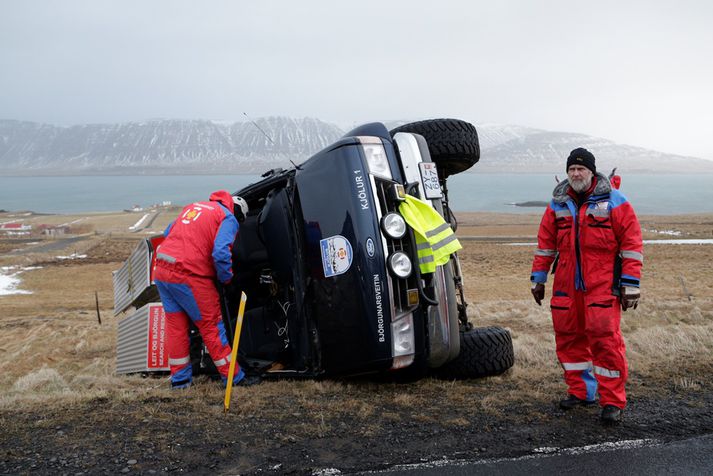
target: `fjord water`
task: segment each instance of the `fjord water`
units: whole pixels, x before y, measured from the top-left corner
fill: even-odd
[[[0,209],[12,211],[27,210],[42,213],[68,213],[124,210],[136,205],[144,207],[168,201],[175,205],[183,205],[194,201],[207,199],[212,191],[222,189],[234,192],[247,185],[260,180],[258,175],[200,175],[144,176],[78,176],[56,177],[0,177]],[[511,204],[532,201],[549,202],[555,183],[554,174],[490,174],[464,173],[448,179],[448,188],[451,207],[456,211],[482,211],[516,213],[540,213],[543,207],[516,207]],[[633,204],[638,214],[668,214],[713,212],[713,175],[626,175],[622,177],[621,190]]]
[[[515,207],[510,204],[531,201],[539,201],[550,202],[556,182],[554,174],[461,174],[448,179],[449,195],[453,209],[457,211],[486,211],[523,213],[540,212],[543,208]],[[685,175],[639,174],[623,174],[620,190],[633,205],[637,213],[641,215],[696,213],[713,212],[713,174]],[[567,177],[564,172],[557,175],[561,181]]]

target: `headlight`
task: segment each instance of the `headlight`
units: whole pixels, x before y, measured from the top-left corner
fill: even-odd
[[[389,180],[393,180],[385,150],[380,139],[376,137],[360,136],[359,139],[363,151],[365,155],[370,174]]]
[[[389,256],[388,261],[389,267],[392,273],[398,277],[404,279],[411,275],[412,269],[412,264],[410,259],[405,253],[401,252],[396,252]]]
[[[383,217],[381,223],[383,232],[391,238],[396,239],[400,239],[405,235],[406,231],[406,222],[399,214],[391,212],[393,213],[389,213]]]

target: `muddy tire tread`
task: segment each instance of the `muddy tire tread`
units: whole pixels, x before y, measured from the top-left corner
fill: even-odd
[[[514,352],[510,332],[500,327],[494,327],[476,328],[461,334],[461,351],[458,357],[437,370],[437,375],[442,378],[455,379],[478,378],[502,374],[514,365]]]

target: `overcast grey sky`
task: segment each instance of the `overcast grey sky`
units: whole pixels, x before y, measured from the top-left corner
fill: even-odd
[[[353,2],[318,0],[285,1],[67,0],[0,0],[0,118],[64,124],[139,121],[155,117],[244,121],[243,111],[253,118],[272,115],[315,117],[347,127],[363,121],[455,116],[477,123],[499,123],[584,133],[667,152],[713,158],[713,2],[705,0],[645,1],[542,1],[364,0]]]

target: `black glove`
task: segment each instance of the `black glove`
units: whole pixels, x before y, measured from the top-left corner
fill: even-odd
[[[541,306],[542,301],[545,296],[545,285],[542,283],[533,283],[531,290],[531,292],[537,304]]]
[[[626,286],[622,286],[620,290],[621,294],[621,305],[623,312],[630,308],[636,309],[640,298],[640,289],[636,287]]]
[[[235,285],[234,284],[232,279],[231,281],[226,284],[222,284],[223,290],[224,294],[225,293],[226,297],[230,297],[234,295],[236,291]]]

